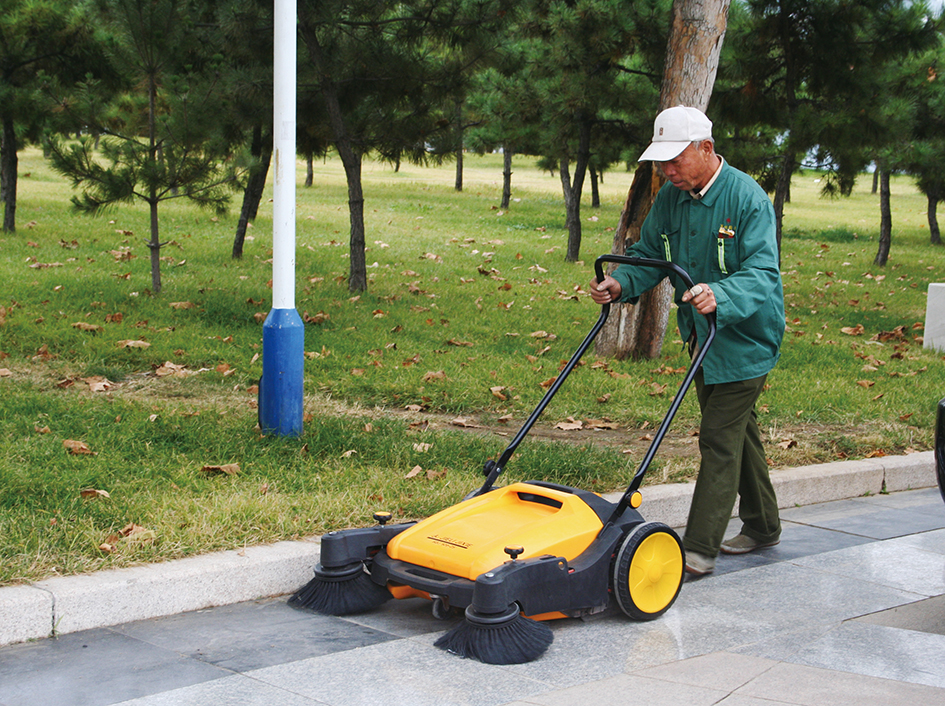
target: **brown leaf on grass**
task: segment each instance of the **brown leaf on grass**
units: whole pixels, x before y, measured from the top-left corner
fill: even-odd
[[[597,402],[600,404],[604,404],[608,402],[610,399],[612,395],[611,393],[605,393],[605,394],[597,398]]]
[[[547,389],[551,387],[557,381],[557,375],[544,381],[538,384],[543,388]]]
[[[355,368],[350,371],[350,375],[355,376],[363,376],[365,372],[365,368]]]
[[[463,341],[456,339],[449,339],[446,343],[453,346],[460,347],[473,347],[474,344],[471,342]]]
[[[446,476],[447,472],[445,469],[440,471],[435,471],[429,468],[426,472],[426,477],[428,481],[432,481]]]
[[[173,309],[178,310],[185,310],[197,308],[195,304],[186,300],[185,302],[172,302],[168,305]]]
[[[885,451],[881,449],[876,449],[867,454],[866,454],[865,458],[874,458],[883,457],[887,455]]]
[[[118,532],[121,536],[120,541],[130,544],[145,544],[153,542],[157,537],[156,532],[134,523],[129,523]]]
[[[480,428],[479,426],[471,422],[465,418],[461,417],[452,419],[450,423],[454,426],[465,428]]]
[[[508,397],[503,392],[507,389],[503,386],[494,386],[490,388],[491,394],[498,399],[502,401],[507,401]]]
[[[165,377],[169,376],[180,377],[185,377],[196,373],[187,369],[186,366],[176,364],[169,361],[168,360],[154,371],[154,374],[158,377]]]
[[[651,390],[648,394],[651,396],[660,396],[664,393],[666,389],[668,384],[651,383]]]
[[[423,382],[444,381],[450,380],[442,369],[438,371],[429,371],[423,375],[422,380]]]
[[[567,422],[560,422],[555,425],[555,428],[565,431],[575,431],[583,429],[583,422],[579,420],[569,417]]]
[[[419,453],[424,453],[429,450],[432,446],[432,444],[424,442],[418,443],[413,443],[413,450]]]
[[[80,379],[84,382],[87,383],[91,392],[104,392],[114,386],[114,383],[101,376],[92,376],[90,377]]]
[[[121,323],[123,320],[123,315],[120,311],[115,313],[106,315],[106,323]]]
[[[148,342],[140,340],[121,340],[117,342],[117,347],[122,348],[134,348],[145,349],[152,345]]]
[[[84,442],[76,440],[64,440],[63,445],[68,452],[73,455],[97,455],[97,453],[92,451]]]
[[[905,333],[905,325],[896,326],[892,331],[882,331],[873,336],[870,340],[872,341],[887,342],[891,340],[896,340],[903,341],[907,340]]]
[[[50,427],[46,426],[40,427],[37,425],[35,426],[34,427],[34,431],[39,434],[47,434],[51,433]]]
[[[586,428],[590,429],[613,430],[619,429],[619,424],[607,419],[603,419],[601,420],[587,420],[586,424]]]
[[[859,380],[861,381],[857,381],[857,385],[868,389],[876,384],[872,381],[864,380]]]
[[[237,475],[240,471],[240,467],[238,463],[229,463],[231,464],[215,465],[206,465],[201,468],[200,471],[212,475],[220,474],[232,476]]]
[[[906,413],[908,414],[904,414],[899,417],[900,421],[905,422],[910,418],[912,417],[914,413]]]
[[[0,368],[0,378],[12,377],[13,373],[9,369],[5,368]]]
[[[309,315],[307,311],[302,315],[303,322],[307,324],[316,324],[316,325],[324,323],[330,319],[330,316],[321,310],[314,315]]]
[[[235,373],[235,369],[231,369],[230,365],[226,363],[222,363],[215,366],[215,371],[225,376],[229,376]]]
[[[512,416],[511,414],[507,414],[498,418],[497,420],[499,423],[506,424],[511,421],[513,417]]]
[[[405,479],[413,478],[419,475],[423,471],[422,466],[416,465],[405,475]]]
[[[103,330],[101,326],[84,322],[77,322],[70,325],[74,328],[80,330],[89,332],[96,333]]]
[[[351,450],[347,450],[341,454],[342,459],[343,458],[350,458],[358,453],[356,449],[349,449]]]
[[[84,499],[94,499],[103,498],[107,499],[111,496],[107,491],[93,488],[88,488],[80,490],[80,497]]]
[[[861,335],[865,332],[865,328],[859,323],[856,327],[843,327],[840,329],[842,333],[849,335],[856,336]]]
[[[793,439],[785,439],[780,442],[776,445],[780,448],[786,450],[797,446],[797,441]]]

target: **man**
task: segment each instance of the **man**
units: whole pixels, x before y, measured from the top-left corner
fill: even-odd
[[[652,143],[639,159],[656,161],[669,182],[660,190],[643,225],[640,240],[628,248],[627,255],[672,261],[686,270],[697,285],[690,290],[674,278],[677,320],[682,337],[693,352],[708,333],[703,315],[716,311],[718,333],[695,380],[702,416],[699,441],[701,462],[683,543],[686,550],[686,571],[697,576],[713,572],[718,552],[739,554],[778,544],[781,530],[776,497],[772,486],[754,408],[768,374],[778,360],[785,320],[773,207],[766,193],[746,174],[728,165],[714,150],[710,120],[696,108],[677,106],[661,112],[655,120]],[[623,265],[599,282],[591,282],[591,297],[599,304],[615,301],[634,301],[666,275],[663,270]],[[741,533],[722,542],[737,495],[740,499]]]

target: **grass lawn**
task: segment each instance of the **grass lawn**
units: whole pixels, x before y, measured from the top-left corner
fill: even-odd
[[[318,534],[332,528],[368,523],[374,510],[390,510],[399,519],[422,517],[456,501],[481,481],[481,464],[501,452],[600,313],[585,292],[595,256],[607,252],[631,176],[618,171],[605,175],[599,210],[584,206],[583,263],[564,263],[566,235],[558,178],[517,157],[511,208],[500,211],[501,155],[467,156],[463,193],[453,191],[454,169],[364,164],[369,290],[355,297],[348,290],[348,217],[343,172],[337,159],[316,163],[313,188],[298,188],[297,307],[306,320],[305,431],[299,439],[264,437],[256,431],[256,383],[261,373],[261,320],[271,308],[271,202],[264,202],[240,261],[230,259],[236,212],[220,218],[178,202],[161,210],[163,294],[151,297],[145,206],[121,206],[99,218],[70,211],[71,187],[49,170],[36,150],[21,153],[17,232],[0,236],[0,414],[0,585]],[[927,286],[945,275],[945,248],[929,246],[924,199],[906,178],[893,179],[893,238],[889,266],[874,267],[879,224],[878,197],[870,194],[868,176],[849,199],[820,200],[816,174],[801,174],[793,184],[781,253],[789,325],[780,362],[758,407],[773,467],[930,449],[936,401],[945,394],[943,355],[921,347]],[[507,467],[507,479],[540,478],[606,492],[626,486],[681,379],[686,360],[671,320],[661,360],[599,361],[589,352]],[[697,468],[697,407],[690,395],[646,480],[651,483],[686,480]]]

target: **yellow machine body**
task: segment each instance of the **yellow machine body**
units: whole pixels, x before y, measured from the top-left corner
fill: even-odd
[[[522,559],[546,555],[561,556],[570,561],[582,553],[594,540],[604,525],[596,513],[576,495],[551,488],[525,483],[514,483],[460,503],[440,512],[400,533],[389,542],[386,551],[391,558],[471,580],[511,559],[504,549],[514,544],[525,549],[518,557]]]

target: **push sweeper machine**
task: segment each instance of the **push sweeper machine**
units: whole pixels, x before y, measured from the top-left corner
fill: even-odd
[[[459,503],[419,522],[393,524],[390,513],[375,513],[376,526],[331,532],[321,537],[321,552],[313,580],[290,599],[290,605],[329,615],[343,615],[369,611],[391,598],[421,597],[432,601],[432,613],[441,619],[463,610],[464,620],[437,640],[436,645],[453,653],[493,664],[514,664],[538,659],[552,642],[553,633],[542,620],[602,613],[613,599],[626,616],[638,620],[655,620],[672,606],[682,586],[685,553],[678,535],[664,523],[645,521],[638,511],[642,498],[638,488],[716,334],[715,313],[707,315],[708,332],[631,483],[616,504],[589,491],[538,481],[519,482],[503,487],[493,487],[514,452],[606,322],[610,306],[604,304],[599,319],[502,455],[484,464],[485,483]],[[671,279],[691,289],[694,285],[686,271],[669,262],[606,254],[595,261],[597,280],[602,281],[604,262],[666,269]]]

